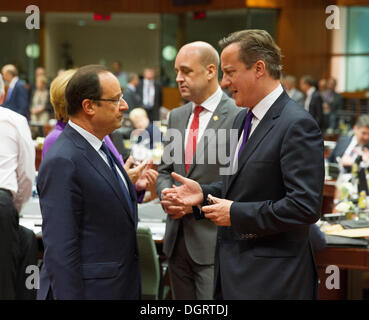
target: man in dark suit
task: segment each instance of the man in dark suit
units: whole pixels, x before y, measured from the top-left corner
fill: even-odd
[[[162,88],[160,84],[155,80],[155,70],[150,68],[146,68],[143,74],[143,78],[140,82],[137,87],[137,92],[140,97],[144,107],[149,115],[150,121],[155,121],[159,120],[159,114],[160,108],[162,104]]]
[[[364,163],[369,163],[369,115],[361,115],[355,124],[354,129],[354,134],[349,136],[343,136],[338,140],[336,145],[328,157],[328,161],[331,163],[338,163],[348,171],[351,171],[351,168],[354,162],[359,155],[362,155]]]
[[[159,175],[157,181],[157,192],[159,196],[165,188],[171,188],[174,182],[171,176],[171,172],[176,172],[202,183],[210,183],[220,179],[219,172],[220,164],[219,160],[212,162],[208,152],[213,153],[220,147],[215,136],[209,138],[209,133],[215,134],[221,129],[230,129],[236,116],[240,110],[235,105],[233,100],[223,93],[218,83],[219,54],[210,44],[203,42],[193,42],[182,47],[177,56],[175,62],[176,79],[182,98],[192,101],[171,111],[169,118],[168,133],[172,130],[178,130],[181,134],[182,140],[178,143],[182,156],[177,161],[166,163],[165,159],[170,159],[170,148],[167,147],[170,142],[170,137],[166,138],[163,160],[159,167]],[[188,214],[183,216],[168,206],[165,210],[168,215],[163,249],[169,260],[169,273],[171,281],[171,288],[175,299],[211,299],[213,290],[214,266],[214,260],[216,240],[216,226],[210,221],[206,219],[199,221],[198,210],[194,211],[192,207],[187,208]],[[187,152],[193,138],[190,131],[197,120],[199,133],[195,136],[196,144],[195,152],[187,157]],[[197,106],[201,106],[201,111],[196,115]],[[221,152],[226,152],[225,144]]]
[[[300,87],[302,91],[306,94],[304,105],[305,109],[311,114],[318,124],[321,129],[323,129],[323,100],[319,92],[315,86],[316,82],[311,76],[307,75],[300,78]]]
[[[28,92],[23,81],[18,78],[18,72],[17,68],[13,65],[5,65],[2,69],[2,73],[4,81],[8,84],[8,89],[5,100],[2,106],[10,109],[24,116],[29,120],[30,116],[29,111],[29,97]]]
[[[246,30],[231,34],[220,42],[222,49],[221,59],[223,74],[223,84],[229,87],[237,105],[249,108],[237,114],[233,127],[239,130],[239,142],[234,151],[235,156],[233,162],[237,170],[233,175],[225,176],[221,182],[201,186],[196,182],[172,172],[172,176],[184,185],[163,191],[163,204],[182,207],[201,204],[206,217],[219,226],[216,256],[216,284],[215,297],[227,299],[314,299],[317,291],[317,276],[309,236],[310,225],[319,219],[321,206],[324,177],[324,148],[321,133],[317,124],[310,114],[300,107],[289,97],[280,84],[281,60],[280,50],[268,33],[263,30]]]
[[[119,82],[115,76],[102,66],[90,65],[79,69],[68,83],[65,94],[68,106],[69,121],[63,132],[49,150],[41,164],[38,177],[38,190],[43,221],[42,231],[45,250],[38,298],[71,299],[140,299],[140,268],[136,241],[137,213],[137,202],[135,190],[120,162],[111,154],[103,141],[105,136],[121,126],[123,112],[129,108],[123,99]]]
[[[137,74],[135,73],[129,73],[128,76],[128,82],[124,90],[124,99],[127,103],[128,104],[129,110],[131,110],[138,107],[142,107],[142,102],[141,98],[137,92],[137,87],[139,83],[139,78]]]

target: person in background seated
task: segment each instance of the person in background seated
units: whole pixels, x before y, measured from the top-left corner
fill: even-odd
[[[35,148],[31,137],[31,133],[26,118],[11,110],[0,107],[0,300],[7,299],[34,299],[36,296],[36,291],[26,289],[25,282],[27,276],[26,269],[27,265],[36,265],[38,249],[35,234],[31,230],[19,225],[19,213],[23,205],[31,197],[35,174]],[[0,74],[0,105],[4,98],[4,83]]]
[[[338,140],[336,145],[330,154],[328,158],[328,162],[333,163],[337,163],[344,168],[346,172],[351,172],[351,168],[354,162],[359,155],[362,155],[364,163],[369,164],[369,115],[361,115],[358,119],[354,126],[354,134],[350,136],[343,136]]]
[[[148,149],[153,149],[155,144],[161,142],[161,133],[159,129],[149,120],[148,115],[145,109],[141,108],[135,108],[129,113],[129,117],[135,129],[133,133],[139,135],[142,130],[146,130],[148,135],[149,139],[145,145]],[[144,137],[140,136],[137,143],[140,143]]]
[[[76,72],[76,70],[67,70],[55,78],[52,82],[50,88],[50,97],[51,103],[54,109],[55,117],[57,121],[55,128],[49,133],[45,139],[42,152],[42,160],[49,149],[53,145],[64,129],[69,119],[67,112],[67,104],[65,98],[65,90],[69,81]],[[151,168],[151,164],[142,163],[132,168],[131,168],[133,160],[132,158],[127,159],[125,164],[122,157],[113,144],[109,135],[104,137],[105,143],[109,149],[124,167],[130,179],[135,185],[139,203],[143,200],[145,189],[153,187],[156,182],[157,172]]]

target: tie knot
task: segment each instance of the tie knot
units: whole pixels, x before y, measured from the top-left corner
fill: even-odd
[[[251,110],[249,110],[246,116],[246,119],[252,119],[254,115],[253,114]]]
[[[196,106],[194,109],[194,114],[198,116],[201,112],[201,110],[202,112],[204,108],[201,106]]]
[[[107,146],[106,146],[105,142],[102,142],[102,144],[100,148],[106,155],[109,155],[109,151]]]

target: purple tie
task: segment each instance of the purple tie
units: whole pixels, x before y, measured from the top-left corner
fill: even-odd
[[[251,110],[249,110],[246,116],[243,132],[243,140],[238,153],[238,157],[240,157],[240,155],[248,139],[251,129],[251,123],[253,116],[253,114]]]

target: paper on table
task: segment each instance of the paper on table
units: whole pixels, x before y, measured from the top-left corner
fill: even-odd
[[[354,229],[348,229],[331,231],[327,231],[325,232],[326,234],[340,236],[353,238],[366,237],[364,238],[368,237],[369,239],[369,228],[356,228]]]

